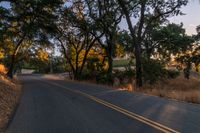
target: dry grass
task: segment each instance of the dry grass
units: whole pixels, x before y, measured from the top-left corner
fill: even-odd
[[[158,84],[154,85],[146,85],[139,91],[145,93],[162,97],[165,97],[179,100],[184,101],[195,103],[199,103],[200,105],[200,75],[199,73],[195,73],[195,75],[193,74],[189,80],[184,78],[183,75],[180,75],[178,78],[165,81],[159,82]]]
[[[3,132],[5,129],[7,124],[13,113],[19,99],[21,93],[21,89],[20,85],[17,85],[16,81],[12,81],[5,77],[6,76],[0,75],[0,133],[4,133]]]

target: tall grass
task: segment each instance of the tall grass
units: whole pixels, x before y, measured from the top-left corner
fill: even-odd
[[[184,101],[195,103],[200,103],[200,74],[196,72],[194,77],[192,74],[189,80],[184,78],[182,74],[178,78],[164,81],[161,81],[155,85],[151,85],[145,84],[145,86],[140,91],[144,93],[145,93],[162,97],[165,97],[179,100]]]

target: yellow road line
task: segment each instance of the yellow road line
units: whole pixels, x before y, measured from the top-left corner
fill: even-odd
[[[135,113],[131,112],[120,107],[105,101],[93,96],[83,92],[82,91],[74,90],[67,88],[65,86],[55,83],[48,82],[43,80],[40,80],[49,84],[51,84],[57,86],[61,88],[63,88],[71,92],[77,93],[82,95],[92,100],[105,106],[110,108],[123,114],[137,120],[150,126],[163,132],[168,133],[179,133],[179,131],[177,131],[166,126],[151,120]]]

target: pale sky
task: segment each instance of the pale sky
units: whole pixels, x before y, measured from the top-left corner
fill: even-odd
[[[174,23],[178,23],[176,24],[183,22],[184,26],[185,29],[186,27],[186,33],[189,35],[196,34],[196,28],[199,24],[200,26],[200,0],[189,0],[189,1],[188,5],[184,7],[181,10],[187,15],[172,17],[174,18],[170,18],[170,21]]]

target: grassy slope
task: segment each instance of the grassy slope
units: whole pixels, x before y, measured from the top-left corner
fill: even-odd
[[[13,113],[19,99],[21,92],[20,86],[13,82],[14,81],[9,80],[4,76],[0,75],[0,133],[3,133],[4,129],[5,131],[6,125],[7,125],[9,120]]]

